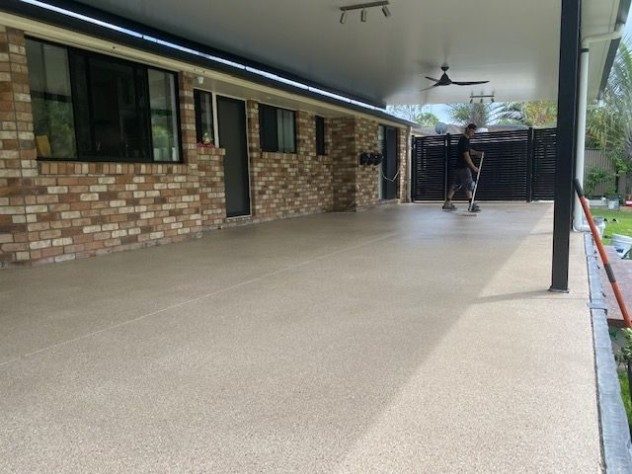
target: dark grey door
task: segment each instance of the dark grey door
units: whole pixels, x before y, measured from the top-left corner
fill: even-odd
[[[227,217],[241,216],[250,214],[250,197],[248,163],[248,154],[246,130],[246,122],[245,103],[240,100],[218,96],[217,103],[219,146],[225,149],[224,166],[224,176],[226,200],[226,209]]]
[[[382,199],[388,200],[397,198],[398,180],[397,172],[399,167],[397,152],[397,130],[393,127],[385,127],[383,156],[382,167],[383,177],[382,194]]]

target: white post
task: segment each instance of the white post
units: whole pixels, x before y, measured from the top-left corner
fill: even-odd
[[[577,130],[576,153],[575,176],[583,186],[585,157],[585,140],[586,126],[587,104],[587,96],[589,65],[589,47],[591,43],[609,41],[622,37],[624,23],[617,23],[614,31],[604,34],[587,37],[582,40],[580,59],[578,99]],[[575,203],[573,215],[573,229],[577,231],[587,230],[587,224],[584,220],[581,206],[577,197],[575,195]]]
[[[586,121],[587,111],[587,95],[588,83],[589,61],[589,50],[583,47],[581,51],[580,60],[579,80],[578,101],[577,128],[576,155],[575,176],[583,186],[584,178],[585,148]],[[574,197],[573,226],[575,230],[583,230],[586,226],[581,205],[576,195]]]

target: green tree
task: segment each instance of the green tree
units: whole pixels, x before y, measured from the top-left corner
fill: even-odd
[[[418,123],[421,126],[428,127],[436,125],[439,121],[438,117],[430,112],[426,112],[424,107],[420,105],[387,105],[387,111],[391,114],[409,121]]]
[[[403,104],[399,105],[388,105],[386,109],[388,113],[409,121],[412,122],[416,122],[417,117],[423,112],[423,107],[420,105],[412,105]]]
[[[439,121],[438,117],[432,113],[428,112],[422,112],[416,117],[415,121],[422,126],[427,127],[434,127]]]
[[[613,164],[615,171],[614,178],[617,191],[620,177],[632,171],[632,52],[624,40],[620,45],[602,97],[602,104],[592,107],[588,110],[587,125],[587,141],[589,145],[597,146]]]
[[[520,108],[514,103],[503,104],[495,103],[486,103],[475,102],[471,103],[452,104],[450,107],[451,118],[459,125],[465,125],[469,123],[474,123],[479,127],[488,127],[495,124],[520,124],[522,115]]]
[[[522,122],[526,125],[532,127],[552,127],[556,126],[557,120],[557,105],[552,101],[541,100],[537,101],[527,101],[520,104],[523,117]]]

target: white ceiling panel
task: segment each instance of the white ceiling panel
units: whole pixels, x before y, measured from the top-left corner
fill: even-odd
[[[367,23],[361,23],[359,12],[348,15],[345,25],[339,22],[339,7],[361,2],[343,0],[82,0],[85,3],[192,40],[272,66],[337,89],[387,103],[445,103],[466,101],[471,93],[494,93],[497,100],[555,99],[557,95],[560,17],[560,0],[391,0],[391,17],[385,18],[380,9],[369,9]],[[613,29],[620,0],[584,0],[584,34],[604,33]],[[449,75],[454,81],[489,80],[490,84],[473,88],[454,86],[438,88],[427,92],[420,91],[431,84],[423,75],[439,77],[443,63],[450,65]],[[596,95],[608,49],[606,44],[592,47],[590,93]]]

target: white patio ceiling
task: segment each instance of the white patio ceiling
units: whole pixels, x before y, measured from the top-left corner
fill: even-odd
[[[361,24],[359,12],[351,13],[344,25],[339,22],[339,7],[364,2],[347,0],[177,0],[82,0],[82,2],[189,39],[272,66],[331,87],[356,94],[378,102],[397,103],[445,103],[466,101],[471,93],[494,93],[497,100],[555,99],[557,95],[559,48],[560,0],[391,0],[391,18],[385,18],[379,8],[368,10],[368,21]],[[616,22],[620,0],[584,0],[583,22],[585,35],[612,31]],[[474,88],[453,86],[420,92],[431,83],[422,76],[440,77],[442,63],[450,64],[452,80],[490,80],[489,84]],[[590,95],[596,97],[606,60],[609,43],[594,45],[591,50]]]

